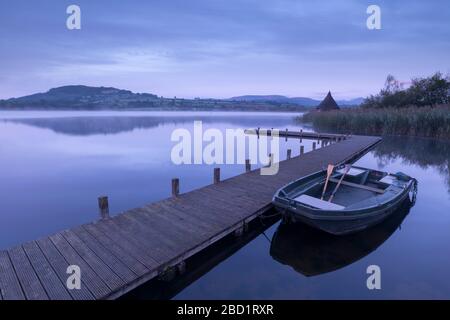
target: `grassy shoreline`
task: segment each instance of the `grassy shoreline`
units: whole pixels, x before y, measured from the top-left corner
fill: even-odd
[[[374,109],[364,108],[323,112],[312,111],[297,118],[297,121],[311,123],[316,130],[339,133],[363,134],[372,135],[395,135],[410,136],[427,137],[443,139],[450,139],[450,105],[444,105],[436,107],[415,107],[415,106],[403,108],[378,108]]]

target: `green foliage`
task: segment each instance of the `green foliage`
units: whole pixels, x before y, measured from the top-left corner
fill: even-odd
[[[364,108],[323,112],[309,112],[301,117],[301,121],[306,122],[311,122],[317,130],[322,131],[346,133],[376,135],[406,135],[450,139],[450,106],[446,105],[445,106],[429,107],[384,108],[362,109]]]
[[[398,81],[392,75],[388,75],[385,83],[385,87],[377,95],[373,95],[365,99],[361,107],[366,108],[402,108],[410,106],[416,106],[420,107],[429,106],[433,106],[450,103],[450,79],[448,76],[444,78],[440,72],[438,72],[431,76],[426,78],[418,78],[412,79],[410,88],[403,89],[403,85]]]

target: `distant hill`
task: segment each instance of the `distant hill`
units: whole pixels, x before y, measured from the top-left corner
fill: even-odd
[[[226,110],[235,111],[303,111],[318,105],[320,101],[304,97],[293,98],[277,95],[260,96],[254,95],[236,97],[229,99],[195,99],[165,98],[149,93],[135,93],[131,91],[109,87],[94,87],[79,85],[70,85],[51,89],[47,92],[34,94],[26,96],[4,100],[0,100],[0,109],[17,110],[107,110],[111,109],[116,110],[144,109],[161,110],[215,110],[222,111]],[[354,104],[353,100],[349,102],[337,101],[341,105],[350,105]]]
[[[274,102],[278,102],[291,103],[308,107],[315,107],[319,105],[321,101],[310,98],[304,97],[292,97],[292,98],[280,95],[246,95],[240,96],[230,98],[230,100],[235,101],[245,101],[249,102],[253,101]],[[335,100],[341,106],[355,106],[359,105],[363,102],[364,98],[360,97],[361,98],[357,98],[349,100]]]
[[[34,94],[17,98],[13,98],[6,100],[0,100],[0,107],[10,108],[31,109],[41,108],[48,109],[81,109],[90,108],[94,109],[115,108],[126,107],[130,105],[146,102],[153,102],[158,100],[157,96],[153,94],[146,94],[134,93],[128,90],[123,90],[110,87],[92,87],[80,85],[71,85],[51,89],[47,92]]]
[[[237,101],[214,99],[187,99],[158,97],[157,95],[148,93],[134,93],[128,90],[124,90],[111,87],[92,87],[80,85],[71,85],[51,89],[47,92],[34,94],[17,98],[13,98],[5,100],[0,100],[0,109],[7,110],[112,110],[190,110],[213,111],[305,111],[304,107],[295,103],[289,102],[274,101],[270,102],[258,101]]]

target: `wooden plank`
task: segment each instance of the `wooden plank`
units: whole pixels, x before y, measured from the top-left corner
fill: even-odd
[[[204,219],[203,215],[199,215],[195,210],[189,212],[185,212],[180,210],[175,207],[169,205],[165,202],[160,202],[153,205],[160,206],[168,212],[175,217],[177,217],[182,221],[187,220],[189,226],[193,225],[192,230],[201,234],[206,233],[204,234],[216,233],[221,229],[222,225],[215,220],[210,220]]]
[[[203,206],[215,215],[217,211],[218,212],[222,212],[223,215],[229,218],[230,221],[236,221],[236,219],[239,219],[248,215],[248,209],[244,206],[237,203],[232,203],[231,201],[227,204],[218,201],[218,198],[214,197],[212,193],[210,194],[201,192],[197,190],[197,191],[192,192],[185,198],[189,197],[189,200]]]
[[[8,254],[16,272],[17,277],[25,294],[27,300],[48,300],[48,296],[40,281],[21,246],[17,246],[8,250]]]
[[[177,218],[181,224],[185,225],[186,227],[199,234],[202,235],[213,233],[218,230],[216,226],[199,218],[195,215],[191,213],[187,214],[169,206],[161,202],[152,204],[155,206],[161,208],[161,211],[153,211],[151,210],[146,214],[151,215],[156,215],[162,219],[172,219]],[[146,205],[143,209],[147,209]]]
[[[129,232],[126,232],[119,227],[119,226],[112,222],[113,219],[109,219],[107,220],[102,220],[95,224],[95,226],[104,232],[114,238],[115,242],[119,244],[131,254],[142,263],[150,270],[158,269],[159,262],[157,261],[148,254],[148,250],[144,247],[137,241],[131,237]]]
[[[62,283],[65,285],[69,276],[67,273],[67,267],[70,266],[54,245],[49,238],[43,238],[36,241],[37,244]],[[74,300],[90,300],[94,299],[94,297],[87,287],[86,285],[82,285],[80,289],[76,289],[68,290],[69,293]],[[85,280],[82,273],[81,279],[82,283]]]
[[[109,223],[114,224],[123,232],[127,235],[128,239],[133,241],[134,244],[140,248],[145,252],[153,259],[159,263],[157,264],[162,264],[170,260],[171,256],[171,248],[166,245],[162,240],[154,236],[152,230],[144,229],[144,226],[134,220],[127,217],[123,214],[121,214],[108,221]]]
[[[116,257],[114,253],[110,251],[107,247],[105,247],[100,243],[91,235],[87,231],[81,227],[78,227],[71,230],[96,254],[96,255],[120,277],[123,281],[125,283],[131,282],[137,278],[137,275]]]
[[[81,270],[81,276],[82,286],[85,285],[94,296],[97,299],[103,299],[111,293],[111,290],[95,272],[77,253],[60,233],[58,233],[49,237],[55,246],[68,263],[70,265],[74,265],[78,266]]]
[[[170,250],[178,249],[181,246],[185,246],[187,241],[184,237],[188,231],[185,226],[180,226],[176,224],[176,219],[155,219],[156,215],[147,215],[150,209],[138,208],[128,213],[125,218],[132,220],[132,223],[137,224],[140,229],[145,240],[149,240],[150,242],[155,241],[161,242],[163,251],[164,251],[164,247]],[[155,208],[155,214],[158,214],[159,209]],[[149,244],[147,242],[143,244]]]
[[[211,200],[218,201],[216,202],[221,203],[234,211],[239,212],[239,216],[242,216],[244,212],[248,210],[254,212],[263,205],[270,203],[272,198],[271,196],[267,196],[259,195],[259,197],[249,198],[245,196],[239,192],[224,192],[223,190],[211,189],[204,193],[205,197],[207,197]]]
[[[102,261],[76,234],[70,230],[66,230],[60,233],[66,240],[70,245],[78,254],[94,271],[113,292],[123,286],[125,282],[111,270],[109,266]]]
[[[49,298],[53,300],[70,300],[72,299],[66,287],[65,283],[63,284],[59,277],[53,269],[36,243],[34,241],[23,244],[23,248],[30,261],[30,262],[34,269]]]
[[[147,215],[148,210],[140,209],[126,215],[127,219],[132,219],[137,223],[142,226],[143,230],[146,230],[145,239],[150,240],[143,243],[148,246],[149,243],[152,248],[154,244],[152,241],[162,242],[164,246],[174,253],[177,251],[184,249],[200,239],[198,234],[194,233],[190,230],[186,229],[186,226],[177,225],[177,220],[174,216],[173,219],[162,219],[154,215]],[[151,233],[152,238],[147,236]],[[169,258],[173,256],[172,254]]]
[[[215,186],[211,186],[211,189],[220,191],[231,196],[235,193],[239,193],[247,199],[250,199],[257,203],[261,202],[261,197],[273,195],[274,186],[270,187],[271,188],[266,187],[262,189],[255,188],[250,182],[245,185],[241,183],[237,183],[233,181],[224,181],[221,185]]]
[[[169,237],[173,236],[175,244],[179,245],[175,242],[180,241],[187,245],[186,233],[192,233],[194,239],[202,239],[201,234],[193,231],[192,227],[194,224],[190,222],[191,218],[185,214],[182,220],[173,209],[166,209],[162,206],[156,205],[154,206],[144,207],[132,213],[132,216],[146,224],[148,228],[152,228],[159,233],[163,233],[169,235]]]
[[[187,215],[192,215],[198,218],[203,220],[208,223],[219,228],[219,229],[223,228],[223,225],[229,223],[229,218],[222,215],[213,214],[215,213],[212,210],[206,213],[205,212],[205,208],[194,203],[186,201],[180,199],[181,195],[179,198],[161,201],[160,203],[168,206],[182,212]]]
[[[92,225],[86,225],[81,227],[86,231],[104,246],[109,248],[114,255],[139,277],[149,272],[149,269],[142,263],[131,254],[127,249],[123,247],[112,238],[107,235]]]
[[[4,300],[24,300],[25,296],[23,292],[20,284],[8,254],[7,251],[0,251],[0,288],[1,294]]]

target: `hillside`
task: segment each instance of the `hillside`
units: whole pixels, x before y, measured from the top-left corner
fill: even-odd
[[[173,110],[210,110],[251,111],[301,111],[309,109],[318,105],[320,101],[308,98],[290,98],[278,95],[264,96],[245,96],[228,99],[190,99],[158,97],[157,95],[148,93],[135,93],[131,91],[109,87],[94,87],[79,85],[71,85],[51,89],[47,92],[34,94],[26,96],[4,100],[0,100],[0,109],[7,110],[100,110],[113,109],[128,110],[132,109]]]

